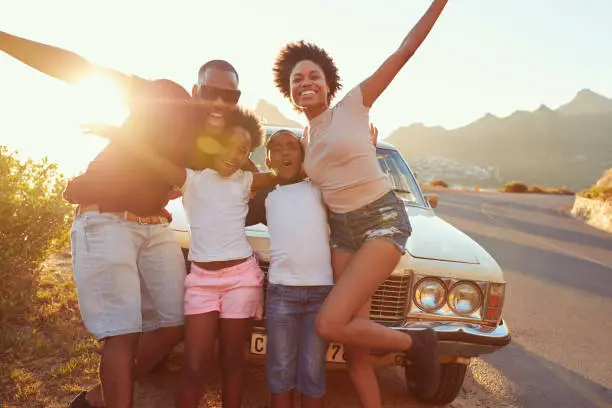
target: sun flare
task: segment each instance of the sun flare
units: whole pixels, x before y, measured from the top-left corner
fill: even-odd
[[[120,125],[126,118],[129,112],[125,104],[122,93],[115,83],[105,76],[94,74],[84,78],[74,86],[74,97],[77,102],[73,116],[79,125],[90,123],[101,123],[113,125]]]

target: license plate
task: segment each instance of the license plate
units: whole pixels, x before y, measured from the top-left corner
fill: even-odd
[[[337,363],[345,363],[345,357],[343,345],[338,343],[330,343],[327,350],[326,357],[326,362]],[[266,355],[267,336],[263,334],[257,333],[253,333],[251,339],[250,350],[251,354],[260,355]]]

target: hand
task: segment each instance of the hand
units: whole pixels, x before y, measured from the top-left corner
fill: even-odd
[[[375,148],[377,144],[378,133],[378,129],[372,124],[374,123],[370,123],[370,138],[372,143]]]

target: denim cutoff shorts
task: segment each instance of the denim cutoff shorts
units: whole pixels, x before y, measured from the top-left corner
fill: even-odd
[[[405,247],[407,240],[411,234],[412,230],[405,207],[401,199],[391,190],[380,198],[356,210],[340,214],[329,211],[329,223],[331,231],[330,239],[332,248],[336,250],[355,253],[366,242],[373,239],[384,239],[395,245],[402,254],[406,252]]]

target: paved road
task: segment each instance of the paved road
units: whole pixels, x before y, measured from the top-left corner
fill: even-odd
[[[513,343],[504,350],[482,359],[482,366],[496,371],[507,397],[516,401],[517,406],[545,408],[552,407],[612,407],[612,236],[583,224],[560,213],[559,209],[572,203],[572,197],[495,194],[466,194],[442,194],[436,214],[464,231],[491,253],[503,269],[508,283],[508,294],[504,312],[513,333]],[[478,370],[473,368],[474,375],[478,378]]]
[[[451,408],[485,407],[574,408],[612,408],[612,235],[601,232],[561,214],[558,209],[572,204],[571,197],[495,194],[451,193],[441,195],[438,215],[461,229],[477,241],[495,257],[504,271],[508,285],[505,316],[513,333],[513,343],[501,352],[472,361],[464,388]],[[136,388],[137,407],[172,406],[172,384],[176,377],[176,370],[152,376]],[[399,369],[387,369],[379,373],[385,407],[423,408],[410,397],[403,382],[403,375]],[[358,403],[345,372],[333,372],[329,378],[328,407],[357,407]],[[252,365],[249,369],[245,406],[260,407],[268,405],[263,369]],[[205,399],[210,407],[219,407],[219,377],[208,387]]]

